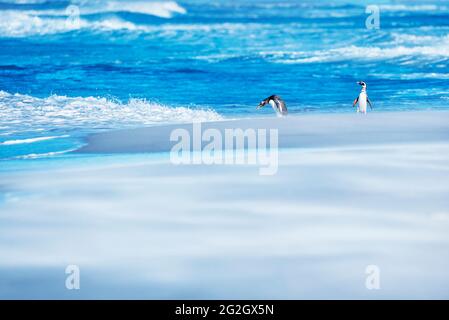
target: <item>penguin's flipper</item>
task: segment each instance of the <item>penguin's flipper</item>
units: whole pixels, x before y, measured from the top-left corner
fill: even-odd
[[[287,108],[285,102],[282,100],[280,100],[278,104],[279,111],[283,114],[287,114]]]
[[[371,110],[372,109],[373,109],[371,102],[368,97],[367,95],[367,102],[369,105]]]
[[[359,99],[359,97],[358,97],[354,100],[353,105],[354,108],[357,103]]]

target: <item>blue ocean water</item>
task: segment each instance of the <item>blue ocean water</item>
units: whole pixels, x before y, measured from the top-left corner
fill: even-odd
[[[320,112],[353,112],[351,105],[359,90],[356,81],[363,80],[368,83],[368,92],[376,111],[446,109],[449,101],[449,1],[377,1],[380,17],[380,29],[366,28],[367,6],[372,2],[341,0],[315,1],[234,0],[126,1],[47,1],[43,0],[17,1],[1,0],[0,5],[0,159],[20,161],[43,157],[56,157],[78,147],[87,134],[101,130],[165,123],[272,115],[270,108],[255,111],[255,107],[260,100],[274,93],[285,99],[291,113]]]

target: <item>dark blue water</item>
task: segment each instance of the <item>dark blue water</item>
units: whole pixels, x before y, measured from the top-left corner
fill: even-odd
[[[449,3],[445,1],[378,1],[380,13],[380,29],[367,29],[365,22],[370,13],[365,13],[367,1],[273,1],[221,1],[189,0],[185,1],[0,1],[0,159],[31,158],[41,155],[52,156],[77,147],[85,134],[99,130],[164,123],[266,115],[273,114],[268,108],[256,112],[255,107],[260,100],[274,93],[285,99],[291,113],[318,112],[353,112],[351,104],[360,89],[355,81],[364,80],[368,85],[368,93],[375,106],[375,111],[447,109],[449,100]],[[48,140],[26,140],[44,137]]]

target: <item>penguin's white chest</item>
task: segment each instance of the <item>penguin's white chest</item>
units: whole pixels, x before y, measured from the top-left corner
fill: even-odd
[[[276,103],[272,100],[270,100],[269,103],[271,105],[273,109],[276,113],[278,117],[282,116],[282,115],[279,109],[278,108]]]
[[[272,107],[275,112],[278,112],[276,103],[272,100],[270,100],[269,103]]]
[[[366,92],[361,92],[359,95],[358,103],[359,105],[359,111],[365,113],[366,113],[367,109],[367,97]]]

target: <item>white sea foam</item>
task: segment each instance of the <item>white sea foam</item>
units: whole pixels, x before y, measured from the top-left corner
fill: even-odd
[[[14,157],[11,159],[37,159],[51,157],[68,153],[73,151],[77,149],[70,149],[68,150],[60,151],[44,153],[39,153],[37,154],[35,153],[24,155]]]
[[[94,9],[90,10],[96,12],[125,12],[138,13],[157,16],[163,18],[171,18],[175,14],[185,14],[187,11],[177,3],[173,1],[148,2],[138,1],[110,1],[112,2],[107,2],[105,7],[98,10]]]
[[[392,33],[391,35],[393,39],[393,42],[397,44],[409,44],[407,45],[416,44],[420,45],[424,44],[429,45],[433,44],[444,43],[449,44],[449,35],[440,36],[430,35],[421,35],[401,33]]]
[[[68,135],[65,135],[61,136],[53,136],[41,137],[22,139],[13,140],[9,140],[2,142],[0,142],[0,145],[12,145],[23,144],[27,144],[44,141],[56,139],[60,138],[64,138],[68,137]]]
[[[2,2],[6,3],[19,4],[40,4],[48,2],[48,0],[3,0]]]
[[[72,5],[78,5],[80,16],[84,15],[119,12],[125,12],[142,14],[154,16],[162,18],[170,18],[177,14],[185,14],[188,12],[181,6],[173,1],[158,1],[154,2],[142,1],[115,1],[99,2],[91,1],[81,2],[71,1]],[[33,9],[35,10],[22,10],[22,12],[33,15],[58,16],[68,16],[66,10],[56,9],[49,9],[39,10]]]
[[[449,58],[449,35],[417,35],[411,34],[391,33],[387,39],[372,46],[364,46],[352,45],[341,47],[317,50],[295,50],[296,46],[286,43],[284,46],[280,45],[280,50],[270,51],[262,50],[258,52],[248,52],[244,54],[233,52],[223,52],[196,56],[195,58],[199,60],[204,60],[212,62],[217,62],[233,58],[248,58],[251,53],[253,58],[257,56],[270,62],[289,64],[301,64],[327,62],[334,62],[352,60],[370,60],[374,61],[379,60],[410,58],[415,58],[410,61],[400,61],[401,64],[412,63],[420,63],[424,60],[435,62]],[[240,29],[233,25],[233,32],[240,32]],[[253,29],[256,30],[262,26],[253,24]],[[283,48],[292,47],[288,50],[283,50]],[[371,39],[362,39],[366,42]],[[225,29],[231,28],[229,25]]]
[[[187,10],[174,1],[147,1],[143,0],[123,1],[96,1],[88,0],[90,1],[80,0],[76,1],[72,0],[70,4],[78,6],[80,15],[98,14],[116,12],[125,12],[136,13],[155,16],[163,18],[170,18],[176,14],[186,14]],[[37,16],[41,15],[50,16],[67,16],[68,14],[65,9],[39,9],[21,10],[20,12]],[[14,13],[19,11],[13,10]]]
[[[140,99],[131,99],[125,103],[104,98],[90,97],[70,97],[53,95],[44,99],[20,94],[10,94],[0,90],[0,124],[16,125],[22,128],[27,127],[35,128],[45,126],[68,127],[116,127],[139,124],[174,123],[185,123],[195,121],[215,121],[223,119],[220,115],[212,110],[181,107],[170,107]]]
[[[309,63],[330,62],[350,60],[381,60],[398,58],[403,57],[418,57],[431,59],[440,57],[449,58],[449,41],[444,41],[431,46],[402,46],[404,45],[383,48],[379,47],[362,47],[353,45],[351,46],[326,50],[320,50],[309,52],[288,52],[284,51],[270,52],[261,52],[262,56],[275,62],[289,64],[300,63]]]
[[[371,76],[375,76],[377,78],[386,79],[393,80],[391,79],[404,80],[408,80],[429,79],[440,79],[445,80],[449,79],[449,73],[442,73],[430,72],[428,73],[406,73],[402,74],[384,73],[385,74],[379,73],[372,73]]]
[[[2,12],[2,19],[0,19],[0,36],[13,37],[21,37],[57,34],[77,31],[82,32],[88,31],[93,32],[123,31],[128,32],[153,33],[158,36],[163,37],[172,35],[179,32],[186,32],[190,33],[199,32],[203,33],[208,32],[231,33],[247,30],[249,26],[245,24],[224,23],[206,24],[173,24],[169,23],[158,25],[138,24],[115,17],[109,17],[93,21],[82,18],[80,18],[76,24],[67,22],[65,18],[61,17],[43,17],[21,12]]]
[[[99,20],[90,20],[85,16],[95,14],[109,14],[119,12],[127,12],[147,15],[169,19],[176,15],[186,14],[188,10],[174,1],[145,1],[141,0],[123,1],[102,1],[98,0],[94,1],[79,0],[70,2],[79,7],[80,19],[76,27],[66,21],[68,14],[64,8],[60,9],[51,9],[5,10],[1,10],[0,29],[0,36],[18,37],[23,36],[53,34],[73,31],[74,29],[99,31],[112,30],[124,30],[148,32],[154,31],[154,27],[134,23],[110,17],[96,18]],[[432,4],[428,5],[410,5],[397,4],[393,5],[380,5],[382,11],[435,11],[448,10],[449,8]],[[353,13],[331,10],[307,11],[307,17],[311,18],[324,17],[342,17],[351,16]],[[278,3],[274,4],[261,4],[262,7],[295,7],[299,4],[283,3]],[[44,2],[39,0],[32,0],[30,1],[11,1],[15,3],[30,3],[34,4]]]
[[[447,10],[448,6],[442,6],[434,4],[418,4],[414,5],[400,4],[384,4],[379,6],[380,10],[384,11],[388,11],[399,12],[399,11],[406,12],[414,12],[423,11],[425,12],[430,11]]]
[[[90,20],[85,17],[86,15],[106,13],[125,12],[136,13],[154,16],[167,19],[172,17],[176,14],[185,14],[186,10],[174,1],[167,1],[147,2],[139,1],[85,2],[79,1],[74,3],[79,5],[80,18],[74,23],[68,20],[68,14],[65,9],[23,10],[4,10],[0,11],[1,16],[0,23],[0,36],[13,37],[22,37],[36,35],[42,35],[63,33],[78,30],[106,31],[111,30],[151,31],[154,29],[144,25],[139,25],[113,17],[108,16],[97,20]]]

